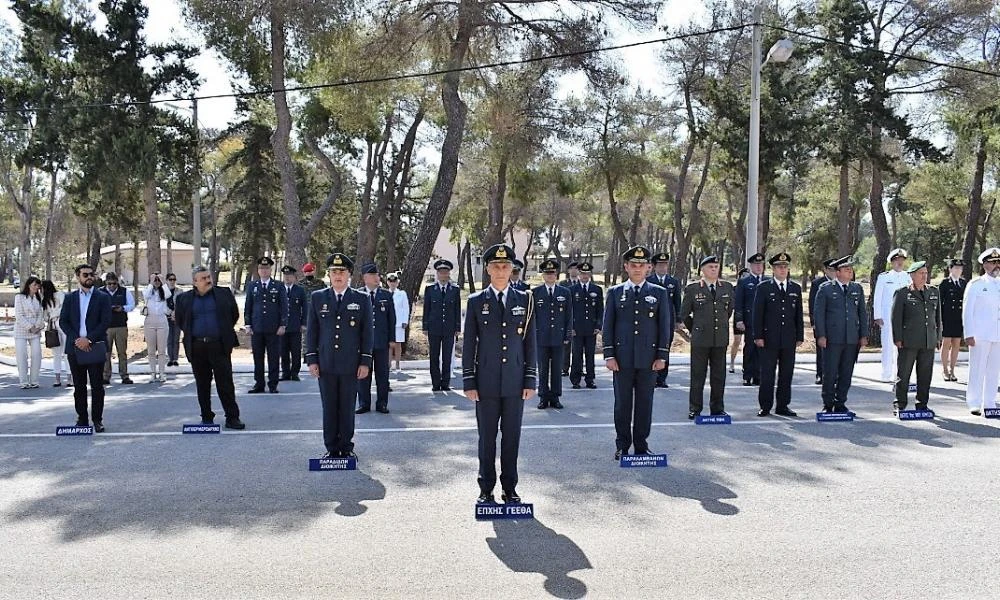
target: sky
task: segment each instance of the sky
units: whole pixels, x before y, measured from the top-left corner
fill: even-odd
[[[207,48],[201,35],[186,24],[178,0],[153,0],[146,3],[149,8],[148,31],[150,43],[182,41],[205,49],[192,63],[202,80],[198,96],[232,93],[231,76],[226,67],[226,61],[214,50]],[[656,89],[665,84],[657,58],[661,44],[652,44],[617,52],[630,77],[646,89]],[[203,128],[224,129],[234,117],[236,102],[231,98],[199,100],[199,121]],[[673,28],[704,12],[703,3],[697,0],[666,0],[660,14],[660,24]],[[643,32],[633,31],[623,27],[612,27],[614,36],[606,45],[616,45],[663,37],[663,32],[657,29]],[[583,78],[570,76],[563,80],[564,93],[571,93],[583,84]],[[0,17],[15,28],[15,18],[7,3],[0,4]],[[190,116],[190,101],[183,101],[176,110]]]

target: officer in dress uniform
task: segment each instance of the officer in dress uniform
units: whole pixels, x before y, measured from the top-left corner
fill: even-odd
[[[595,367],[596,339],[603,326],[604,296],[602,287],[592,282],[593,265],[587,261],[579,264],[579,280],[570,288],[573,301],[573,318],[572,341],[573,362],[570,377],[573,389],[580,389],[580,381],[584,380],[588,389],[596,389],[595,378]]]
[[[567,267],[567,277],[563,280],[558,283],[570,291],[573,286],[579,279],[579,263],[574,261],[569,263]],[[564,353],[562,368],[562,376],[565,377],[569,376],[572,370],[571,359],[572,361],[571,340],[563,345]]]
[[[388,414],[389,372],[389,356],[390,344],[395,338],[395,328],[396,318],[392,293],[380,286],[380,277],[378,267],[374,262],[361,266],[364,285],[358,291],[368,296],[372,307],[375,330],[372,351],[372,371],[359,384],[357,414],[369,413],[371,409],[371,391],[373,375],[377,385],[376,409],[379,413]]]
[[[277,393],[279,380],[281,337],[285,334],[288,316],[288,308],[285,287],[272,279],[271,274],[274,261],[268,257],[261,257],[257,264],[259,280],[252,282],[246,292],[244,315],[245,329],[251,336],[252,351],[255,365],[255,386],[248,391],[252,394],[265,392],[264,368],[265,351],[267,356],[268,377],[267,381],[268,389],[271,393]]]
[[[895,381],[897,370],[897,348],[894,343],[891,315],[894,295],[897,290],[911,286],[911,278],[903,269],[904,263],[908,256],[905,250],[898,248],[890,252],[887,259],[891,266],[890,270],[880,274],[877,278],[873,294],[873,313],[875,322],[881,329],[881,381],[886,382]]]
[[[332,253],[326,261],[331,287],[312,293],[306,336],[306,361],[313,376],[318,378],[323,411],[324,442],[327,452],[324,458],[355,456],[353,438],[355,423],[354,405],[356,401],[359,381],[368,377],[371,371],[374,324],[369,296],[350,287],[351,274],[354,267],[353,260],[341,253]]]
[[[815,306],[812,310],[817,346],[823,350],[824,363],[822,395],[824,411],[828,413],[848,413],[846,402],[859,352],[868,343],[869,329],[868,313],[862,287],[854,281],[853,256],[846,256],[829,262],[835,273],[835,280],[821,284],[816,294]]]
[[[972,415],[981,416],[983,408],[996,408],[997,387],[1000,376],[1000,248],[989,248],[977,257],[986,273],[968,282],[963,303],[963,331],[970,353],[969,379],[966,400]]]
[[[467,302],[462,356],[463,370],[463,388],[467,397],[475,402],[479,442],[478,448],[479,468],[478,482],[480,488],[479,503],[494,503],[493,490],[497,481],[496,466],[496,441],[498,430],[501,434],[501,474],[502,500],[507,503],[520,503],[521,499],[516,490],[518,481],[517,462],[524,404],[535,392],[537,374],[535,320],[532,294],[514,289],[510,281],[514,249],[504,244],[499,244],[488,248],[483,257],[491,284],[485,289],[470,296]]]
[[[928,269],[924,260],[911,265],[907,271],[912,279],[910,287],[898,289],[894,295],[891,315],[894,346],[898,349],[898,368],[893,407],[897,411],[906,409],[909,382],[915,363],[917,373],[916,410],[927,410],[935,353],[940,348],[942,331],[940,293],[936,287],[927,285]]]
[[[665,289],[645,281],[652,253],[645,247],[635,246],[623,253],[622,258],[628,280],[608,290],[603,321],[603,351],[607,368],[613,373],[615,397],[616,461],[634,446],[636,455],[651,454],[647,439],[650,433],[652,417],[652,406],[656,373],[664,368],[674,321],[674,313]]]
[[[691,383],[689,393],[689,419],[694,420],[703,411],[703,396],[706,377],[710,368],[710,410],[712,415],[726,415],[724,404],[726,350],[729,342],[729,320],[734,311],[734,290],[732,284],[719,279],[720,262],[716,256],[707,256],[700,263],[702,278],[686,287],[683,295],[680,318],[690,333],[691,343]]]
[[[510,283],[516,290],[524,292],[528,291],[530,288],[528,284],[520,278],[525,267],[523,262],[515,258],[512,262],[513,266],[513,270]]]
[[[766,279],[763,273],[765,257],[760,252],[749,257],[747,261],[750,274],[738,281],[735,292],[734,307],[736,323],[735,330],[744,332],[747,341],[744,345],[743,358],[743,386],[760,385],[760,370],[758,360],[758,348],[752,341],[752,335],[750,331],[753,320],[753,310],[756,287]]]
[[[454,264],[444,259],[438,259],[433,266],[436,272],[437,281],[425,287],[423,298],[422,330],[428,338],[430,354],[430,371],[433,391],[450,391],[452,359],[455,340],[461,332],[461,300],[460,289],[451,283],[450,276]]]
[[[300,284],[296,283],[296,275],[297,271],[294,267],[286,265],[282,269],[285,292],[288,308],[288,314],[285,334],[280,339],[282,381],[299,381],[299,371],[301,367],[302,357],[303,334],[306,328],[306,318],[307,292]]]
[[[654,255],[652,261],[654,272],[646,279],[649,283],[657,285],[666,289],[674,315],[671,333],[671,345],[673,338],[673,332],[678,326],[677,315],[679,315],[681,304],[681,291],[680,282],[668,273],[669,263],[669,253],[661,252]],[[668,351],[666,359],[666,366],[657,374],[655,388],[668,388],[666,381],[670,363]]]
[[[963,259],[951,259],[948,263],[948,275],[939,286],[942,304],[942,338],[941,361],[945,381],[958,382],[954,372],[963,336],[962,317],[962,310],[964,294],[968,281],[961,277],[965,263]]]
[[[538,409],[552,408],[563,409],[560,399],[562,388],[562,381],[560,375],[566,343],[570,340],[573,318],[573,304],[570,290],[556,283],[560,267],[559,262],[547,258],[540,266],[544,283],[533,289],[536,319],[536,347],[538,363],[538,392],[539,398]]]
[[[791,259],[789,254],[782,252],[770,258],[769,263],[772,268],[772,278],[761,283],[756,289],[753,312],[753,341],[759,352],[761,380],[758,397],[760,408],[757,414],[761,417],[769,416],[772,407],[776,405],[775,414],[790,417],[798,416],[789,407],[796,349],[804,342],[804,325],[801,286],[788,278]],[[777,367],[777,388],[775,391],[775,371]]]
[[[812,280],[809,289],[809,313],[810,325],[813,329],[814,334],[814,338],[819,338],[815,331],[815,316],[814,309],[816,300],[816,296],[821,285],[827,282],[835,280],[835,270],[832,266],[834,259],[828,259],[823,262],[824,274]],[[820,386],[823,382],[824,366],[823,355],[824,349],[818,346],[816,347],[816,372],[815,383]]]

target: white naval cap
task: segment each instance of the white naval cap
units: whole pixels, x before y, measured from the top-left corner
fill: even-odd
[[[890,251],[888,255],[887,260],[889,262],[898,257],[907,258],[908,254],[903,248],[897,248]]]
[[[979,255],[978,260],[980,264],[984,263],[989,260],[1000,260],[1000,248],[993,247],[986,250]]]

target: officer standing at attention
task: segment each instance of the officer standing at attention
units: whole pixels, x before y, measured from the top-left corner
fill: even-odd
[[[518,481],[517,462],[524,404],[535,393],[537,371],[534,308],[531,293],[515,290],[510,282],[514,250],[503,243],[488,248],[483,257],[491,284],[485,289],[469,297],[467,302],[462,356],[463,370],[463,387],[466,397],[475,402],[479,442],[478,447],[480,492],[478,503],[495,503],[493,492],[497,479],[496,468],[496,441],[498,429],[501,433],[501,472],[502,500],[507,503],[520,503],[521,499],[516,490]]]
[[[573,307],[570,290],[556,283],[560,268],[559,262],[548,258],[540,264],[544,283],[532,290],[536,307],[536,345],[539,378],[538,385],[539,402],[537,408],[541,409],[550,408],[563,409],[560,399],[562,388],[560,373],[565,349],[565,343],[569,341],[573,322]]]
[[[521,279],[522,273],[524,270],[524,263],[516,258],[512,260],[513,270],[510,283],[516,290],[524,292],[528,291],[530,287],[525,281]]]
[[[280,339],[282,381],[300,381],[299,372],[301,367],[302,357],[303,334],[306,327],[306,315],[307,293],[305,289],[295,281],[297,271],[294,267],[286,265],[282,269],[285,292],[288,308],[288,314],[285,334]]]
[[[984,274],[971,280],[967,286],[963,303],[963,331],[970,354],[969,382],[966,397],[968,407],[973,415],[980,416],[984,408],[996,408],[997,385],[1000,374],[1000,248],[990,248],[979,255],[978,259],[984,270]]]
[[[587,389],[596,389],[595,378],[595,365],[596,339],[603,326],[604,296],[602,287],[592,282],[593,265],[587,261],[579,264],[579,281],[571,287],[573,302],[573,314],[572,345],[573,359],[570,377],[573,389],[580,389],[580,380],[585,379]]]
[[[823,349],[824,365],[822,394],[824,413],[846,413],[851,411],[845,406],[860,348],[867,346],[869,333],[869,319],[862,286],[854,282],[853,257],[846,256],[830,262],[835,274],[835,279],[820,286],[817,292],[813,311],[817,347]]]
[[[357,398],[358,381],[367,378],[371,371],[374,324],[369,296],[350,287],[351,274],[354,267],[352,260],[344,254],[332,253],[326,261],[331,287],[312,293],[306,336],[306,361],[312,375],[318,379],[323,411],[324,442],[327,452],[324,458],[341,457],[355,457],[353,439],[355,424],[354,406]]]
[[[757,286],[766,279],[763,275],[765,257],[760,252],[747,258],[750,274],[738,281],[735,293],[735,330],[744,332],[747,341],[744,345],[743,360],[743,386],[760,385],[760,370],[758,360],[758,347],[752,341],[754,336],[752,331],[754,299]]]
[[[433,391],[450,391],[452,359],[455,340],[461,332],[461,302],[460,289],[450,282],[450,275],[453,265],[449,260],[439,259],[433,264],[438,279],[435,283],[425,287],[423,298],[422,330],[427,335],[430,353],[430,371]]]
[[[665,288],[672,307],[675,320],[672,324],[671,337],[671,345],[673,338],[673,332],[680,325],[677,320],[681,306],[681,291],[680,282],[669,274],[669,254],[664,251],[653,256],[652,263],[655,272],[646,278],[648,282]],[[668,352],[665,362],[666,366],[657,373],[655,388],[669,388],[666,379],[668,374],[670,361]]]
[[[694,420],[703,411],[703,395],[706,376],[710,367],[710,411],[713,416],[726,415],[724,404],[726,350],[729,342],[729,320],[734,310],[734,293],[732,284],[719,279],[720,264],[717,256],[707,256],[700,263],[702,278],[697,282],[691,283],[685,288],[680,317],[690,334],[691,342],[691,382],[689,394],[689,419]]]
[[[610,289],[606,297],[603,325],[603,352],[607,367],[613,374],[615,398],[614,416],[616,433],[616,460],[627,454],[633,445],[637,455],[650,454],[647,439],[650,433],[652,418],[652,406],[656,373],[664,368],[674,321],[673,307],[664,288],[646,282],[651,253],[646,247],[636,246],[623,253],[622,258],[628,280]]]
[[[881,381],[886,382],[891,382],[895,380],[897,369],[897,348],[894,343],[891,314],[895,292],[900,289],[909,287],[911,283],[911,278],[903,269],[903,265],[908,255],[905,250],[898,248],[890,252],[887,259],[891,265],[891,269],[882,273],[877,277],[873,294],[873,311],[875,322],[881,329]]]
[[[258,270],[259,280],[252,282],[246,292],[244,315],[245,330],[251,335],[251,342],[255,368],[254,373],[256,385],[247,392],[251,394],[264,392],[264,362],[265,350],[267,355],[268,377],[267,381],[269,393],[278,393],[280,358],[280,337],[285,334],[288,315],[287,299],[284,286],[273,280],[271,274],[274,261],[268,257],[261,257],[258,262]]]
[[[832,266],[834,259],[828,259],[823,262],[824,274],[812,280],[809,290],[809,311],[810,325],[814,331],[814,339],[820,337],[816,334],[815,327],[815,314],[814,309],[816,300],[816,296],[821,285],[829,281],[833,281],[836,277],[835,270]],[[822,384],[824,371],[823,357],[824,349],[817,345],[816,350],[816,372],[815,383],[818,385]]]
[[[389,371],[389,355],[390,343],[394,341],[396,317],[392,293],[380,286],[380,277],[377,265],[371,262],[360,268],[365,285],[357,290],[367,295],[372,309],[375,330],[372,349],[372,371],[359,383],[357,415],[371,412],[371,390],[373,375],[377,385],[376,409],[379,413],[388,414]]]
[[[768,416],[776,402],[775,414],[790,417],[798,416],[789,407],[796,349],[804,342],[804,324],[801,285],[788,279],[791,257],[783,252],[772,257],[769,262],[772,268],[772,278],[761,283],[756,289],[753,312],[753,322],[754,342],[759,352],[761,380],[758,397],[760,408],[757,414],[760,418]],[[775,371],[777,367],[777,390],[775,390]]]
[[[951,259],[948,264],[948,276],[939,284],[942,306],[942,339],[941,360],[945,381],[957,382],[958,380],[954,373],[963,336],[962,315],[963,299],[968,282],[961,276],[966,262],[961,259]]]
[[[925,261],[920,261],[911,265],[907,271],[912,279],[910,287],[898,289],[894,296],[891,315],[892,323],[893,341],[898,351],[898,368],[895,392],[894,410],[899,411],[906,408],[909,382],[915,363],[917,373],[916,410],[927,410],[936,349],[940,349],[942,332],[940,294],[936,287],[927,285],[929,274]]]
[[[579,280],[579,262],[570,262],[567,267],[567,277],[558,283],[569,291]],[[563,346],[564,354],[562,368],[562,377],[570,376],[572,369],[572,354],[571,339]],[[572,330],[570,334],[572,337]]]

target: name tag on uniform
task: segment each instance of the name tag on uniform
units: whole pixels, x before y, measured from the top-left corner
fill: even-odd
[[[357,470],[357,461],[356,457],[334,457],[332,458],[323,458],[309,459],[309,471],[330,471],[353,470]]]
[[[653,296],[647,296],[643,299],[649,304],[656,304],[657,302],[657,298]]]
[[[352,311],[356,311],[360,309],[360,305],[356,303],[352,303],[348,304],[347,309]]]
[[[475,507],[475,520],[480,521],[524,519],[534,519],[533,504],[477,504]]]
[[[590,294],[589,294],[591,298],[595,298],[599,295],[595,292],[590,292]]]
[[[620,468],[626,468],[655,467],[667,467],[667,456],[664,454],[655,454],[653,455],[623,455],[620,459]]]
[[[521,316],[525,314],[526,310],[525,308],[520,306],[516,306],[511,310],[511,314],[515,316]]]

